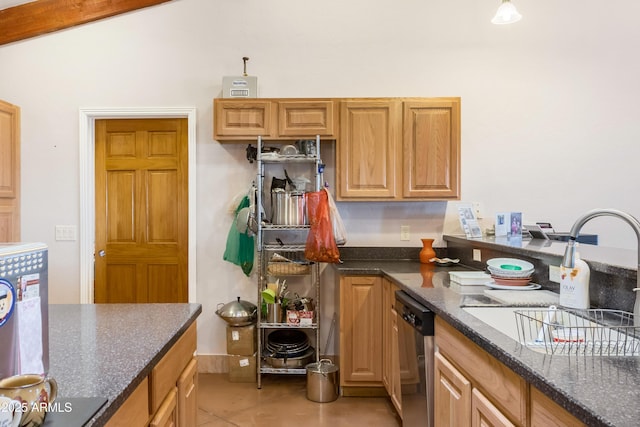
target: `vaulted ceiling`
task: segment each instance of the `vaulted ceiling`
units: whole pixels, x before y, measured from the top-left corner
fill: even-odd
[[[0,0],[0,45],[17,41],[90,22],[169,1],[172,0],[38,0],[34,1],[24,0]]]

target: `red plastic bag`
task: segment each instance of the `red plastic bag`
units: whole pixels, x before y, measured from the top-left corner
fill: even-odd
[[[326,191],[322,191],[305,193],[307,210],[309,219],[310,229],[306,242],[305,253],[305,259],[312,261],[330,263],[340,263],[340,255],[333,233],[333,226],[331,221],[329,203]]]

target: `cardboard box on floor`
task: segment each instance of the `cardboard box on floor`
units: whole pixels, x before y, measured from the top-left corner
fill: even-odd
[[[257,371],[256,368],[256,353],[251,356],[237,355],[228,355],[229,375],[229,382],[256,382]]]
[[[256,324],[245,326],[227,326],[227,354],[231,355],[250,356],[256,353]]]

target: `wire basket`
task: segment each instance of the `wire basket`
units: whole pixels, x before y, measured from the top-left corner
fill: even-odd
[[[284,252],[281,254],[274,254],[267,264],[267,274],[274,276],[303,275],[309,274],[310,270],[310,265],[311,263],[301,258],[300,253],[290,252]]]
[[[640,356],[640,327],[634,326],[633,315],[625,311],[601,309],[579,310],[571,310],[552,306],[547,309],[523,310],[515,310],[519,339],[522,345],[550,354],[598,356]]]

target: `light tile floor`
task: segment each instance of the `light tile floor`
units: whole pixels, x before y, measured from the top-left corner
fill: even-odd
[[[199,374],[198,405],[198,427],[242,427],[249,426],[272,427],[318,427],[323,426],[340,427],[344,426],[397,427],[401,424],[389,399],[382,397],[340,397],[332,402],[318,403],[306,399],[306,377],[295,375],[266,375],[262,377],[262,389],[257,389],[256,383],[229,383],[227,374]]]

